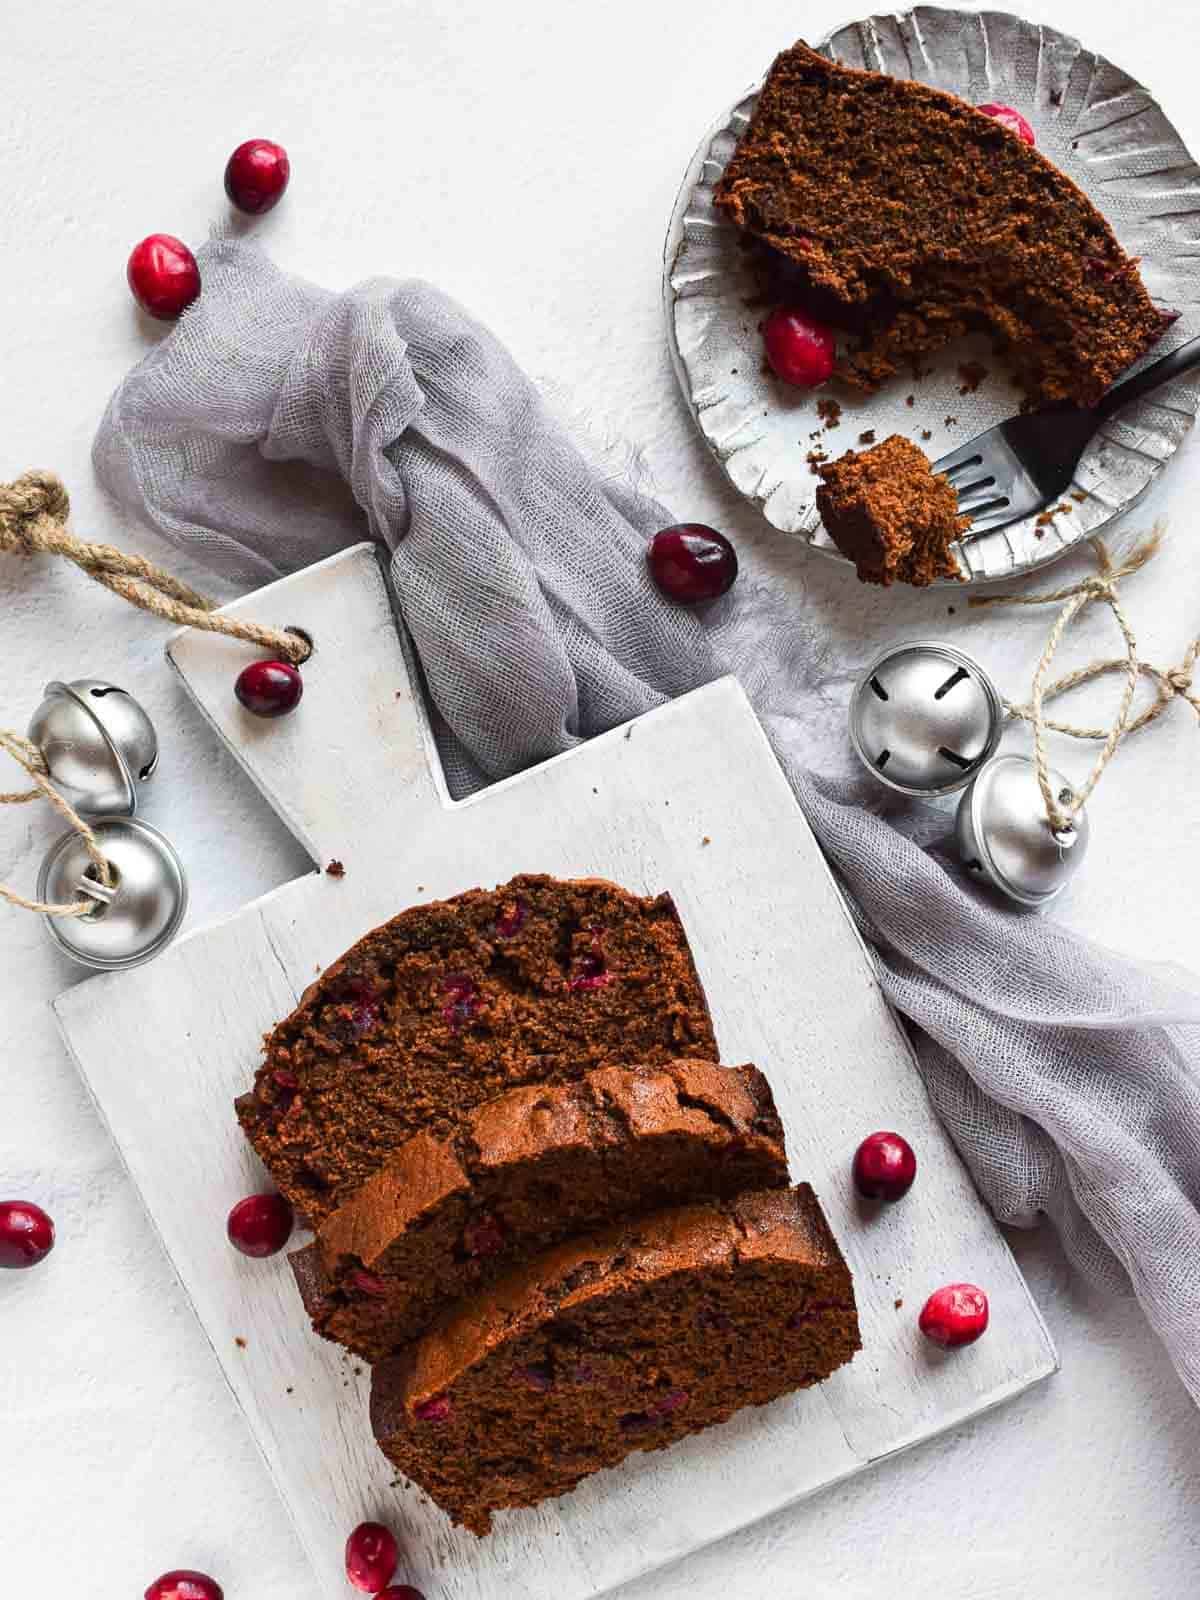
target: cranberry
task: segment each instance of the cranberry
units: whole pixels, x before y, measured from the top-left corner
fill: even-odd
[[[737,577],[738,563],[733,545],[723,534],[703,524],[686,523],[666,528],[655,534],[649,546],[648,559],[652,578],[661,591],[672,598],[685,603],[715,599],[728,591]]]
[[[995,120],[1030,146],[1036,145],[1036,138],[1033,129],[1026,119],[1013,108],[995,103],[986,103],[977,107],[979,111]]]
[[[504,1248],[506,1241],[506,1233],[502,1222],[494,1215],[485,1213],[469,1222],[464,1230],[463,1245],[469,1255],[476,1258],[494,1255]]]
[[[351,1585],[358,1590],[374,1594],[388,1584],[396,1570],[399,1553],[396,1539],[388,1528],[379,1523],[364,1522],[355,1529],[347,1541],[345,1555],[346,1574]]]
[[[223,1600],[223,1591],[213,1578],[195,1571],[178,1569],[159,1576],[145,1591],[144,1600]]]
[[[852,1170],[855,1185],[863,1196],[888,1202],[898,1201],[908,1192],[916,1176],[916,1158],[911,1146],[898,1133],[880,1130],[864,1139],[855,1153]]]
[[[573,991],[587,991],[601,988],[611,982],[611,975],[607,970],[603,955],[596,952],[579,956],[567,986]]]
[[[664,1418],[687,1404],[690,1400],[690,1392],[682,1390],[674,1390],[655,1403],[650,1409],[651,1415],[657,1418]]]
[[[513,901],[506,903],[495,924],[497,936],[507,939],[515,937],[524,925],[529,911],[526,903],[521,897],[516,897]]]
[[[980,1288],[968,1283],[953,1283],[936,1290],[928,1299],[920,1314],[919,1325],[921,1332],[932,1341],[947,1348],[961,1347],[975,1342],[988,1327],[989,1311],[987,1296]]]
[[[199,296],[201,285],[198,263],[187,245],[169,234],[153,234],[139,242],[131,252],[127,265],[127,281],[134,297],[146,313],[159,320],[174,320]]]
[[[414,1408],[414,1417],[421,1422],[440,1423],[448,1419],[452,1410],[451,1400],[445,1395],[435,1397],[417,1404]]]
[[[442,989],[450,998],[441,1013],[444,1020],[453,1031],[459,1031],[480,1010],[481,1002],[478,996],[478,984],[467,974],[453,974],[443,980]]]
[[[54,1224],[48,1214],[32,1202],[16,1200],[0,1202],[0,1268],[23,1269],[38,1265],[53,1249],[55,1237]]]
[[[835,341],[832,331],[803,311],[792,308],[778,308],[766,319],[761,328],[768,363],[777,377],[794,386],[812,388],[826,382],[833,373],[835,362]]]
[[[227,195],[231,202],[243,211],[252,214],[262,214],[272,209],[282,197],[290,177],[290,161],[282,146],[266,139],[251,139],[238,146],[230,157],[225,170],[224,183]]]
[[[265,718],[277,718],[287,715],[299,705],[303,694],[303,681],[299,671],[293,664],[285,661],[255,661],[242,670],[235,683],[235,694],[240,703],[254,715]]]
[[[289,1070],[280,1068],[272,1072],[272,1081],[279,1087],[287,1091],[296,1092],[299,1088],[299,1081],[295,1074]]]
[[[348,1281],[351,1287],[371,1298],[381,1298],[386,1297],[388,1290],[385,1280],[376,1274],[364,1269],[358,1269],[351,1273]]]
[[[227,1223],[227,1232],[231,1243],[244,1255],[259,1258],[274,1255],[285,1247],[295,1224],[293,1210],[286,1198],[277,1193],[263,1193],[244,1198],[231,1209]]]

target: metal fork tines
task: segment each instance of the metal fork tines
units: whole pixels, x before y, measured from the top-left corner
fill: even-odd
[[[1032,512],[1045,502],[1043,496],[998,428],[968,442],[934,463],[934,471],[947,477],[956,491],[960,513],[971,517],[971,526],[962,537],[971,539]]]

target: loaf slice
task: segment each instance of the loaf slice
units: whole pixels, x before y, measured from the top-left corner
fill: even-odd
[[[1094,405],[1106,388],[1159,337],[1172,318],[1157,308],[1108,223],[1083,192],[1036,149],[967,102],[936,88],[830,62],[801,42],[779,55],[766,78],[750,121],[714,191],[714,206],[788,262],[801,289],[819,296],[824,310],[843,319],[853,334],[840,351],[837,376],[870,391],[898,370],[974,328],[991,333],[1032,401]]]
[[[237,1101],[243,1129],[286,1197],[318,1225],[415,1133],[450,1136],[475,1107],[520,1084],[573,1081],[603,1063],[661,1064],[680,1057],[718,1058],[711,1022],[684,931],[669,895],[643,899],[602,880],[562,881],[530,874],[491,892],[478,890],[406,911],[362,939],[308,988],[297,1009],[270,1034],[253,1091]]]
[[[483,1536],[498,1509],[530,1506],[567,1491],[588,1475],[637,1451],[657,1450],[736,1413],[824,1379],[861,1348],[851,1277],[810,1188],[802,1186],[667,1211],[562,1245],[509,1274],[445,1318],[418,1343],[375,1369],[371,1409],[376,1438],[389,1461],[461,1524]]]
[[[783,1132],[766,1079],[751,1065],[727,1068],[697,1059],[656,1067],[605,1067],[572,1085],[520,1087],[474,1109],[458,1133],[445,1139],[419,1133],[323,1222],[315,1243],[292,1255],[293,1267],[316,1331],[375,1363],[424,1332],[439,1310],[556,1243],[624,1217],[704,1198],[788,1184]]]

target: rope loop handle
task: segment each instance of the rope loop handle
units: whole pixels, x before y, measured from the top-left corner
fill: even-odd
[[[60,555],[73,562],[92,579],[137,607],[174,623],[239,639],[258,646],[298,666],[311,655],[312,643],[297,632],[219,615],[214,602],[145,558],[128,555],[109,545],[78,540],[65,527],[71,504],[63,482],[53,473],[33,469],[0,489],[0,550],[27,556],[39,553]]]

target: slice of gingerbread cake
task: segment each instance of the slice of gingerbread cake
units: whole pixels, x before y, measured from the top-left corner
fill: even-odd
[[[748,126],[715,189],[714,203],[729,219],[791,263],[796,280],[820,296],[825,309],[840,308],[852,332],[839,356],[836,376],[871,391],[899,369],[971,330],[990,332],[1032,402],[1068,401],[1091,406],[1125,369],[1151,346],[1172,319],[1156,307],[1105,218],[1075,184],[1034,148],[991,117],[951,94],[920,84],[832,63],[801,42],[780,54],[769,72]]]
[[[316,1331],[375,1363],[424,1332],[439,1311],[551,1246],[619,1219],[708,1197],[732,1198],[741,1191],[786,1186],[788,1178],[783,1132],[767,1081],[752,1065],[726,1068],[696,1059],[654,1067],[599,1067],[577,1083],[518,1087],[475,1109],[452,1137],[418,1134],[325,1219],[314,1243],[292,1254],[292,1265]]]
[[[482,1290],[402,1354],[374,1369],[371,1411],[376,1436],[387,1459],[459,1523],[483,1536],[498,1510],[535,1505],[637,1451],[658,1450],[736,1414],[822,1380],[852,1358],[861,1345],[851,1277],[810,1187],[745,1194],[737,1200],[662,1212],[560,1246]]]

